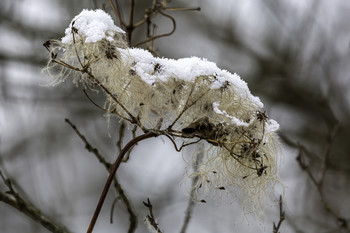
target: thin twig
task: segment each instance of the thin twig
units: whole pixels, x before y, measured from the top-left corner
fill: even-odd
[[[124,136],[124,132],[126,125],[124,121],[122,121],[119,127],[119,136],[118,140],[116,144],[118,148],[119,151],[123,150],[122,149],[122,144]]]
[[[189,8],[173,7],[166,7],[163,9],[173,11],[199,11],[202,9],[199,7],[193,8]]]
[[[114,182],[114,186],[117,191],[119,195],[118,199],[119,198],[120,198],[126,206],[129,216],[129,222],[130,222],[129,226],[128,233],[132,233],[136,231],[138,221],[137,218],[137,217],[132,207],[131,203],[124,192],[123,188],[121,186],[116,177],[114,177],[113,182]],[[111,219],[113,216],[114,215],[111,215]],[[113,210],[114,209],[110,210],[113,211]]]
[[[113,179],[114,186],[117,191],[119,195],[119,197],[118,198],[122,200],[126,207],[129,215],[129,219],[130,223],[128,233],[132,233],[136,230],[137,224],[137,217],[133,209],[129,200],[115,175]],[[88,142],[86,138],[69,119],[65,119],[65,120],[73,129],[85,144],[85,148],[90,152],[94,154],[99,161],[99,162],[103,164],[108,172],[110,172],[110,168],[112,167],[112,164],[106,161],[103,156],[99,153],[98,149],[94,147]],[[111,210],[113,213],[113,206],[112,204],[112,210]],[[111,213],[111,219],[113,215]]]
[[[142,130],[143,128],[140,123],[137,119],[137,118],[133,116],[119,100],[103,85],[91,72],[87,71],[86,72],[92,80],[100,86],[108,95],[110,97],[120,106],[131,119],[126,118],[124,117],[120,117],[128,121],[133,124],[137,124]],[[83,72],[83,70],[79,70],[82,72]]]
[[[91,145],[87,140],[86,138],[77,128],[70,120],[66,118],[65,121],[65,122],[69,124],[79,137],[85,144],[85,149],[94,154],[99,161],[101,163],[105,166],[108,171],[110,170],[111,164],[112,163],[107,162],[104,158],[99,152],[98,149],[92,146]]]
[[[129,25],[127,26],[132,26],[133,28],[134,24],[133,25],[134,18],[135,2],[135,0],[130,0],[131,2],[130,10],[129,21]],[[131,38],[130,39],[131,41]]]
[[[83,89],[83,91],[85,95],[91,103],[97,107],[98,108],[102,110],[110,113],[114,113],[114,112],[102,107],[93,101],[89,95],[87,94],[86,90]]]
[[[325,147],[325,153],[323,167],[321,176],[320,181],[320,186],[322,187],[324,179],[327,169],[327,163],[328,165],[330,155],[332,142],[333,142],[336,136],[340,129],[340,124],[338,123],[337,122],[333,129],[328,136],[327,141]]]
[[[187,106],[189,102],[189,100],[193,92],[195,86],[195,82],[193,85],[194,86],[192,86],[188,96],[185,104],[182,111],[180,113],[173,122],[168,128],[170,130],[180,118],[184,113],[190,106],[189,107]]]
[[[121,15],[116,7],[113,3],[112,0],[108,0],[109,3],[113,11],[118,18],[119,21],[123,27],[126,27],[127,24],[124,22],[121,16]]]
[[[130,141],[129,142],[123,149],[119,154],[118,158],[116,160],[111,169],[110,174],[104,188],[100,198],[93,216],[90,222],[90,224],[88,228],[87,233],[91,233],[97,220],[99,214],[101,210],[105,199],[109,189],[117,170],[125,155],[131,147],[137,143],[138,142],[149,138],[158,136],[159,135],[153,132],[148,132],[146,133],[141,135]]]
[[[103,85],[92,73],[93,72],[89,71],[90,66],[90,62],[85,65],[80,69],[76,67],[74,67],[61,60],[56,58],[58,54],[51,53],[52,58],[52,62],[54,62],[70,69],[78,71],[84,74],[87,74],[91,80],[103,89],[103,90],[116,104],[120,106],[125,113],[130,117],[128,118],[123,116],[115,112],[115,114],[121,118],[130,122],[130,123],[138,125],[143,131],[145,131],[138,119],[132,115],[124,105],[112,94],[110,90]],[[48,46],[45,45],[45,42],[44,45],[48,50]],[[74,40],[74,44],[75,46],[75,42]]]
[[[133,23],[134,14],[133,10],[133,6],[134,0],[131,0],[130,21],[127,27],[127,34],[129,38],[129,43],[131,42],[131,38],[133,30],[139,27],[145,23],[147,22],[147,26],[148,28],[151,24],[151,19],[160,14],[168,18],[172,21],[173,25],[173,29],[168,33],[161,34],[156,36],[149,37],[149,33],[147,33],[147,39],[143,41],[137,43],[133,46],[136,47],[146,43],[152,42],[157,39],[168,36],[172,35],[175,32],[176,28],[176,22],[174,18],[165,12],[166,10],[175,11],[199,11],[200,9],[199,7],[195,8],[187,8],[171,7],[167,7],[165,2],[161,3],[157,2],[153,2],[152,7],[145,10],[145,17],[141,20],[135,23]],[[152,49],[152,52],[155,53],[154,49]]]
[[[123,160],[123,162],[127,162],[129,160],[130,156],[131,153],[133,149],[137,144],[137,142],[133,147],[132,146]],[[133,139],[136,138],[136,131],[138,127],[135,125],[134,126],[132,130],[132,137]]]
[[[122,122],[119,129],[119,138],[116,144],[120,152],[122,149],[122,142],[124,137],[124,133],[126,126],[125,122]],[[122,162],[127,162],[129,160],[130,156],[131,153],[133,149],[137,144],[136,144],[131,148],[130,149],[125,157]],[[137,137],[136,136],[137,125],[134,125],[133,129],[132,130],[132,137],[133,139]]]
[[[277,225],[274,222],[273,225],[273,233],[279,233],[279,230],[283,221],[285,220],[285,212],[283,211],[283,207],[282,196],[280,196],[279,205],[279,212],[280,216],[279,221]]]
[[[339,131],[341,125],[337,122],[333,129],[330,133],[327,139],[325,151],[325,157],[322,170],[321,173],[321,177],[318,179],[314,176],[308,165],[305,160],[303,153],[304,152],[303,148],[299,145],[299,154],[296,159],[299,164],[300,167],[305,171],[312,182],[316,187],[321,199],[321,202],[327,212],[331,214],[338,222],[340,224],[340,228],[345,230],[350,233],[350,226],[345,218],[339,215],[330,204],[326,201],[325,196],[323,189],[323,184],[329,160],[330,155],[331,147],[336,136]]]
[[[193,210],[196,203],[195,198],[196,200],[195,193],[195,189],[193,188],[191,191],[188,203],[187,209],[186,209],[184,221],[180,233],[185,233],[188,227],[189,223],[190,222]],[[194,171],[196,172],[198,171],[198,167],[201,162],[204,155],[204,150],[203,145],[200,144],[200,148],[197,149],[199,150],[198,153],[196,155],[196,159],[194,164],[193,165]],[[192,178],[192,185],[190,186],[194,187],[195,186],[199,179],[199,175],[198,177],[197,175]]]
[[[12,185],[12,181],[10,179],[6,179],[0,170],[0,175],[2,180],[9,190],[5,192],[0,191],[0,201],[1,201],[7,204],[21,212],[36,222],[40,223],[44,227],[51,232],[56,233],[69,233],[70,231],[65,227],[57,223],[52,219],[45,214],[39,209],[31,203],[25,199],[13,189]]]
[[[174,139],[168,134],[163,134],[173,143],[174,149],[178,152],[180,152],[184,147],[189,146],[193,144],[197,144],[198,142],[202,140],[202,138],[200,138],[196,141],[191,142],[187,143],[183,143],[178,149],[178,147]],[[177,137],[181,137],[181,135],[177,135]]]
[[[110,223],[113,224],[113,218],[114,208],[116,204],[121,198],[119,196],[115,198],[113,202],[111,207],[110,218]]]
[[[168,33],[161,34],[156,36],[154,36],[143,41],[139,42],[134,45],[134,47],[137,47],[145,43],[147,43],[151,41],[153,41],[160,38],[172,35],[175,32],[176,28],[176,23],[175,19],[171,16],[167,14],[162,11],[159,11],[159,13],[168,18],[172,21],[173,27],[173,29]]]
[[[162,232],[159,227],[157,223],[156,222],[155,218],[153,214],[153,207],[148,197],[147,199],[147,203],[145,202],[142,203],[148,208],[149,212],[150,213],[146,216],[146,220],[149,224],[151,228],[152,226],[157,233],[162,233]]]

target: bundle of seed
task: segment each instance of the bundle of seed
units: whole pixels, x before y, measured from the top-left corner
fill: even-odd
[[[120,117],[131,122],[136,119],[144,129],[173,132],[177,136],[185,138],[198,138],[207,141],[210,146],[205,160],[194,174],[200,178],[194,188],[198,189],[219,191],[226,190],[232,191],[245,202],[250,209],[258,208],[267,189],[278,181],[277,174],[277,159],[279,145],[276,134],[279,127],[277,122],[268,118],[262,110],[263,106],[259,98],[251,95],[246,83],[237,75],[218,68],[215,63],[200,58],[194,57],[175,60],[155,57],[145,50],[136,48],[128,48],[124,36],[124,31],[114,25],[112,18],[102,10],[91,11],[85,10],[74,18],[61,41],[52,40],[46,44],[51,54],[51,59],[46,69],[59,82],[71,77],[76,84],[81,83],[92,88],[97,84],[105,88],[106,96],[106,105],[109,111],[115,113]]]

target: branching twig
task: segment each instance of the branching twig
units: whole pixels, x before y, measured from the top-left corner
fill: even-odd
[[[123,162],[127,162],[129,160],[130,156],[131,153],[133,149],[137,144],[137,143],[131,148],[130,149],[127,154],[123,160]],[[133,139],[136,138],[136,131],[138,127],[135,125],[132,130],[132,137]]]
[[[316,187],[321,199],[321,202],[327,212],[331,214],[338,222],[340,225],[340,227],[348,232],[350,232],[350,226],[345,218],[339,215],[334,209],[325,199],[325,195],[323,191],[323,184],[326,172],[330,154],[332,144],[340,128],[340,124],[338,123],[334,126],[333,130],[330,133],[325,146],[325,153],[323,167],[321,172],[321,176],[318,180],[310,169],[304,158],[303,151],[304,151],[300,145],[299,150],[299,154],[297,158],[300,167],[305,171],[312,182]]]
[[[170,131],[175,124],[182,116],[186,111],[194,105],[205,95],[211,90],[209,89],[201,94],[199,97],[190,103],[189,102],[190,99],[194,90],[196,83],[194,83],[193,86],[192,86],[187,99],[182,111],[180,113],[168,128]]]
[[[279,205],[279,211],[280,217],[279,221],[277,225],[274,222],[273,225],[273,233],[279,233],[279,230],[283,221],[285,220],[285,212],[283,211],[283,207],[282,196],[280,196]]]
[[[118,137],[119,136],[118,140],[116,144],[118,148],[119,151],[123,150],[122,149],[122,144],[124,136],[124,132],[126,125],[124,121],[122,121],[119,127],[119,133]]]
[[[56,233],[69,233],[70,231],[65,227],[57,223],[45,214],[35,206],[31,203],[23,198],[13,189],[11,180],[5,178],[1,171],[0,172],[1,178],[6,186],[9,190],[5,192],[0,191],[0,201],[1,201],[11,206],[24,214],[36,222],[40,223],[40,224],[51,232]]]
[[[119,137],[117,143],[116,143],[119,150],[120,152],[122,149],[122,142],[124,137],[124,133],[126,126],[125,122],[121,122],[119,130]],[[128,161],[132,150],[137,144],[135,144],[128,152],[124,159],[123,158],[123,162],[127,162]],[[132,137],[133,139],[137,137],[136,136],[137,125],[134,125],[133,129],[132,130]]]
[[[113,3],[111,0],[108,0],[109,3],[113,11],[118,18],[119,21],[121,25],[125,28],[127,24],[124,22],[118,9]]]
[[[141,26],[147,21],[148,27],[152,24],[151,19],[160,14],[171,20],[173,25],[173,29],[168,33],[158,35],[154,35],[150,37],[147,33],[147,39],[143,41],[137,43],[132,47],[136,47],[142,44],[150,42],[163,37],[172,35],[176,29],[176,23],[175,19],[171,16],[163,12],[167,10],[174,11],[199,11],[200,9],[199,7],[195,8],[168,7],[166,1],[159,2],[161,1],[153,1],[152,7],[145,9],[145,17],[134,24],[135,0],[130,0],[129,23],[125,22],[122,18],[119,10],[111,0],[108,0],[111,7],[123,27],[126,31],[127,39],[129,44],[131,44],[132,38],[133,33],[135,29]],[[155,52],[153,48],[146,46],[151,52]]]
[[[116,197],[113,202],[111,207],[110,218],[110,223],[113,224],[113,218],[114,208],[116,204],[121,198],[120,197]]]
[[[195,189],[192,188],[190,195],[188,205],[185,214],[185,216],[182,228],[181,229],[180,233],[185,233],[188,227],[189,223],[191,219],[192,213],[196,202],[195,201]],[[204,154],[204,150],[203,145],[200,145],[198,149],[199,150],[197,154],[196,155],[196,159],[194,164],[193,165],[194,171],[197,172],[199,164],[200,164],[203,158]],[[192,185],[190,186],[194,187],[198,181],[199,180],[199,176],[194,176],[192,179]]]
[[[85,73],[84,72],[88,74],[91,80],[92,80],[105,91],[108,96],[112,98],[125,112],[130,118],[131,119],[129,119],[125,117],[120,117],[123,119],[127,120],[133,124],[137,124],[140,128],[144,130],[139,121],[136,117],[131,114],[128,110],[113,94],[97,79],[91,72],[83,70],[78,70],[83,73]]]
[[[98,149],[94,147],[88,142],[86,138],[69,119],[68,120],[66,117],[65,122],[69,124],[79,137],[85,144],[85,149],[94,154],[99,161],[101,163],[105,166],[108,171],[110,170],[111,164],[105,160],[103,156],[99,153]]]
[[[128,233],[132,233],[136,230],[137,224],[137,217],[133,209],[129,200],[119,182],[116,176],[114,176],[113,180],[115,189],[116,189],[120,197],[117,197],[122,200],[126,207],[129,214],[129,219],[130,223]],[[106,161],[103,156],[99,153],[98,149],[94,147],[89,143],[85,137],[69,119],[65,119],[65,120],[73,129],[85,144],[85,148],[90,152],[94,154],[99,161],[101,163],[104,165],[108,172],[110,172],[110,168],[112,167],[112,164]],[[113,211],[113,207],[111,211]],[[111,213],[111,217],[112,219],[112,215]]]
[[[148,197],[147,199],[147,203],[145,202],[142,203],[148,208],[149,212],[150,213],[146,216],[146,220],[149,225],[154,228],[154,230],[158,233],[162,233],[162,232],[159,228],[158,224],[156,222],[155,218],[153,214],[153,207]]]
[[[131,148],[138,142],[149,138],[158,136],[158,134],[153,132],[148,132],[146,133],[141,135],[129,141],[123,149],[119,154],[119,155],[112,167],[110,171],[110,174],[104,188],[95,211],[88,228],[87,233],[91,233],[97,220],[99,214],[102,208],[102,206],[106,197],[111,184],[115,176],[117,170],[125,155],[129,150]]]
[[[137,43],[133,46],[137,47],[141,45],[160,38],[172,35],[175,32],[176,28],[176,23],[175,19],[171,16],[167,14],[162,11],[159,11],[159,13],[168,18],[172,21],[173,28],[172,29],[170,32],[154,36],[151,37],[143,41]]]

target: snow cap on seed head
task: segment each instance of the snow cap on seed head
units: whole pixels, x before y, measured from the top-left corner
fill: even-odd
[[[84,42],[88,43],[95,42],[99,41],[105,38],[109,41],[113,41],[116,33],[120,33],[124,34],[125,32],[120,28],[115,25],[112,18],[109,14],[104,11],[100,9],[94,10],[88,10],[84,9],[80,14],[74,17],[69,26],[69,27],[65,29],[65,36],[61,39],[62,43],[73,43],[72,27],[78,30],[78,35],[81,35],[85,37],[85,41]]]

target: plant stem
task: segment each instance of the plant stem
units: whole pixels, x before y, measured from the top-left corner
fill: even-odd
[[[99,214],[101,210],[105,199],[112,182],[116,172],[125,155],[128,151],[131,148],[137,143],[145,139],[158,136],[159,135],[153,132],[148,132],[146,133],[141,135],[133,139],[127,143],[127,144],[120,153],[117,159],[113,165],[110,171],[110,174],[103,190],[93,216],[90,222],[90,224],[88,228],[87,233],[91,233],[97,220]]]

